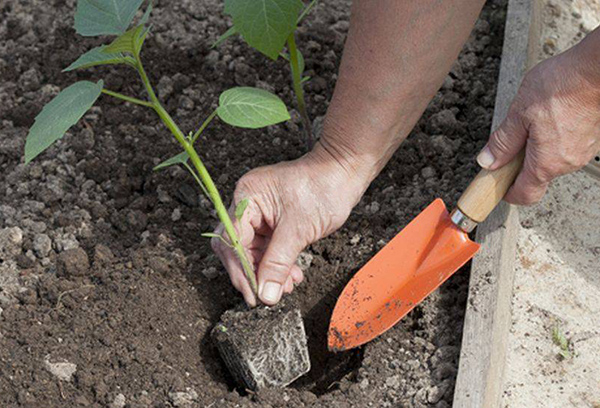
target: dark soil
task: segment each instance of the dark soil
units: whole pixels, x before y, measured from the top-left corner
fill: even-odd
[[[452,399],[467,291],[467,270],[458,273],[390,331],[361,349],[333,355],[325,351],[327,324],[337,296],[353,273],[435,197],[442,197],[450,207],[477,170],[473,157],[487,139],[491,121],[507,0],[489,1],[464,52],[419,124],[363,198],[342,230],[309,248],[302,261],[308,268],[305,281],[293,295],[303,311],[311,355],[312,371],[285,390],[268,389],[252,395],[235,388],[210,339],[210,331],[223,312],[241,301],[200,233],[212,230],[217,218],[184,170],[174,168],[154,174],[151,167],[180,150],[152,112],[104,97],[63,140],[26,167],[22,159],[25,136],[37,113],[59,90],[78,79],[104,78],[108,88],[137,96],[142,89],[130,70],[116,66],[66,74],[59,72],[99,40],[78,38],[71,27],[75,0],[1,0],[0,15],[0,406],[5,407],[326,407],[449,406]],[[228,28],[220,0],[154,0],[153,33],[147,40],[143,57],[162,100],[184,130],[193,130],[215,106],[220,92],[237,84],[268,88],[293,106],[288,70],[283,61],[271,63],[236,39],[213,51],[209,45]],[[239,130],[215,121],[202,139],[200,152],[228,200],[237,178],[253,167],[298,157],[305,150],[299,115],[294,112],[292,121],[260,131]],[[312,80],[306,85],[311,117],[323,116],[330,99],[348,25],[349,0],[329,0],[319,5],[300,29],[299,42]]]

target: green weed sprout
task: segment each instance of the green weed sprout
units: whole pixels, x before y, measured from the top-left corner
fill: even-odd
[[[552,328],[552,339],[555,345],[556,345],[560,348],[559,355],[564,359],[569,359],[572,355],[571,351],[572,347],[571,341],[568,339],[566,337],[558,324]]]
[[[311,121],[307,111],[303,87],[304,82],[311,78],[303,76],[305,66],[304,59],[296,44],[295,31],[298,25],[316,4],[318,0],[313,0],[305,8],[302,0],[225,0],[225,13],[231,15],[233,22],[233,26],[218,38],[213,47],[216,47],[234,35],[239,34],[247,44],[273,60],[281,57],[289,62],[292,76],[292,82],[298,108],[302,121],[308,149],[310,150],[314,144],[314,138]],[[284,53],[284,48],[287,44],[288,53]]]
[[[220,95],[218,108],[208,116],[195,133],[184,134],[158,100],[140,57],[141,50],[150,28],[147,24],[151,10],[151,3],[137,24],[130,27],[136,13],[144,0],[78,0],[75,22],[76,32],[83,36],[96,36],[107,35],[116,37],[111,43],[97,47],[85,53],[63,71],[68,71],[102,65],[117,64],[125,65],[137,71],[147,93],[147,99],[139,99],[106,89],[102,80],[97,82],[83,81],[77,82],[66,88],[44,107],[37,117],[27,136],[25,147],[25,163],[30,162],[56,141],[88,111],[102,93],[113,97],[154,110],[182,147],[183,152],[159,164],[155,170],[178,164],[183,165],[192,175],[203,192],[212,202],[228,236],[229,241],[211,233],[201,234],[206,237],[218,237],[235,251],[253,291],[257,294],[257,286],[255,272],[240,241],[228,212],[212,179],[194,147],[198,138],[216,116],[228,124],[244,128],[260,128],[284,121],[290,118],[284,103],[276,96],[264,90],[246,87],[240,87],[229,89]],[[245,199],[240,202],[234,214],[240,219],[249,202]]]

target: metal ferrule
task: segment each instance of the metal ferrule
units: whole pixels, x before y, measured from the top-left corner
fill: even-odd
[[[464,214],[457,208],[452,211],[450,216],[453,223],[464,232],[468,233],[472,232],[475,227],[477,226],[477,222],[474,221]]]

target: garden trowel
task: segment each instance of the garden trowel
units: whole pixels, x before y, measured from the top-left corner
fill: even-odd
[[[496,171],[482,170],[475,178],[460,197],[456,208],[449,214],[442,200],[438,198],[416,217],[363,267],[355,275],[346,286],[336,304],[331,321],[328,336],[328,348],[333,351],[343,351],[366,343],[392,327],[426,297],[436,289],[456,271],[473,257],[480,247],[466,235],[488,216],[505,195],[521,168],[524,156],[523,151],[509,163]]]

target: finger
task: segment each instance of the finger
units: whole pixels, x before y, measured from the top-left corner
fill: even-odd
[[[233,250],[226,246],[221,241],[217,241],[213,245],[213,249],[225,267],[229,276],[233,286],[241,293],[245,301],[250,307],[254,307],[257,303],[256,298],[252,290],[240,264]]]
[[[289,276],[299,254],[305,246],[303,242],[295,237],[294,228],[288,228],[284,225],[280,225],[275,231],[259,266],[259,296],[262,302],[269,305],[274,305],[280,300],[283,293],[284,286]]]
[[[286,294],[290,294],[293,290],[294,288],[294,284],[291,275],[289,275],[284,286],[283,292]]]
[[[211,238],[211,245],[213,250],[218,256],[226,270],[232,285],[241,293],[246,303],[252,307],[256,306],[256,296],[255,296],[238,259],[234,251],[219,238]],[[221,223],[215,230],[215,234],[217,234],[224,238],[228,242],[230,241],[224,231],[225,229]],[[251,258],[249,262],[253,262]]]
[[[290,274],[292,278],[294,283],[297,284],[301,283],[304,279],[303,272],[298,265],[293,265],[291,269]]]
[[[542,199],[546,192],[550,181],[540,178],[540,172],[536,170],[534,161],[528,153],[525,159],[523,168],[517,177],[514,184],[509,190],[504,198],[504,200],[510,203],[518,205],[530,205],[538,202]]]
[[[492,133],[486,145],[477,156],[477,162],[483,169],[494,170],[503,166],[516,156],[517,153],[522,150],[526,143],[528,132],[523,120],[515,108],[511,107],[509,113],[497,130]]]

